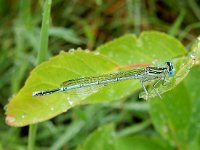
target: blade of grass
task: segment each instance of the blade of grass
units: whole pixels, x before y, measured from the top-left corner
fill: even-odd
[[[134,25],[134,21],[133,10],[133,5],[132,0],[127,0],[126,4],[127,2],[127,9],[128,13],[127,22],[129,26],[133,26]]]
[[[92,30],[94,30],[91,28],[93,27],[89,25],[85,22],[83,22],[84,28],[83,28],[87,41],[87,48],[89,49],[93,49],[94,44],[96,39],[95,40],[95,36]]]
[[[187,37],[190,31],[196,29],[200,29],[200,23],[198,22],[194,23],[189,25],[180,33],[178,38],[180,41]]]
[[[40,48],[38,52],[37,62],[39,65],[42,61],[46,60],[47,56],[48,48],[48,40],[49,30],[50,14],[52,0],[46,0],[45,5],[43,17],[42,24],[40,39]]]
[[[140,0],[127,0],[128,17],[128,22],[129,26],[132,26],[133,24],[134,28],[134,33],[138,35],[139,35],[140,31],[141,21],[141,4]]]
[[[30,7],[31,9],[31,2],[26,0],[21,0],[20,3],[19,7],[19,11],[18,18],[15,23],[14,32],[16,44],[15,56],[16,56],[14,61],[15,67],[15,68],[12,79],[12,93],[16,93],[19,89],[25,73],[28,67],[28,63],[25,63],[25,59],[22,60],[22,55],[24,55],[26,47],[25,39],[26,41],[25,33],[26,33],[28,29],[30,29],[32,25],[31,18]]]
[[[183,22],[186,12],[185,9],[182,9],[182,10],[179,15],[178,17],[173,24],[171,28],[170,28],[168,33],[173,36],[175,36],[178,32],[180,27]]]
[[[24,22],[24,24],[28,30],[29,29],[32,27],[31,9],[31,0],[23,0],[21,1],[20,2],[20,8],[21,12],[20,10],[21,14],[20,12],[20,17]]]
[[[124,129],[123,130],[118,132],[117,135],[117,137],[120,137],[129,135],[134,134],[143,130],[148,127],[151,123],[151,121],[149,120],[147,120],[141,123],[139,123],[135,125],[133,125]]]
[[[46,0],[44,6],[45,4],[44,11],[44,16],[43,16],[41,32],[40,39],[40,48],[38,52],[38,54],[37,63],[39,64],[47,58],[48,46],[49,24],[50,16],[51,6],[52,0]],[[36,133],[37,129],[37,124],[34,124],[29,126],[29,131],[28,146],[28,150],[32,150],[34,149]]]
[[[54,143],[50,149],[51,150],[56,150],[61,149],[63,145],[73,138],[78,132],[79,134],[79,132],[84,125],[85,123],[82,121],[74,121],[66,130],[64,134],[56,141]]]
[[[140,33],[141,29],[140,30],[141,22],[141,1],[139,0],[133,0],[133,4],[134,8],[133,10],[134,10],[133,14],[134,12],[134,32],[138,35]],[[132,0],[128,0],[130,1]]]
[[[200,13],[198,5],[195,0],[188,0],[188,3],[193,12],[200,21]]]

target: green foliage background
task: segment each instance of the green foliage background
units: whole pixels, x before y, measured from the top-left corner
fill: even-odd
[[[200,135],[199,131],[200,113],[198,109],[200,107],[199,82],[199,74],[200,72],[198,64],[192,69],[186,79],[174,89],[164,94],[164,101],[154,98],[147,102],[143,100],[138,100],[138,92],[134,92],[130,97],[119,97],[120,101],[82,106],[77,106],[62,114],[48,121],[43,122],[38,125],[38,132],[36,136],[36,142],[35,149],[125,149],[189,149],[200,149]],[[134,33],[138,36],[142,31],[149,30],[153,30],[165,32],[169,35],[176,37],[189,51],[200,32],[199,27],[200,12],[198,2],[194,0],[172,1],[160,1],[152,0],[148,1],[130,0],[112,0],[106,1],[98,0],[94,1],[90,0],[86,2],[82,0],[72,1],[53,0],[51,8],[51,20],[45,23],[50,23],[49,34],[49,45],[47,58],[50,58],[60,53],[61,49],[67,51],[71,49],[79,47],[91,50],[97,49],[98,51],[111,57],[115,62],[107,68],[101,62],[95,73],[90,72],[85,74],[91,75],[109,71],[113,67],[119,64],[139,63],[139,56],[135,60],[131,54],[131,62],[123,58],[123,55],[112,51],[118,48],[123,50],[123,47],[115,47],[108,43],[105,47],[100,45],[128,33]],[[0,98],[1,109],[0,136],[0,148],[5,149],[26,149],[27,141],[27,127],[19,128],[8,127],[5,123],[5,107],[11,97],[19,91],[24,84],[30,72],[38,62],[36,57],[39,46],[40,28],[42,20],[42,8],[44,8],[44,1],[31,1],[27,0],[13,1],[7,1],[1,0],[0,5],[1,25],[0,32],[1,39],[0,44],[0,74],[0,87],[1,91]],[[149,58],[140,61],[143,62],[150,61],[157,58],[162,60],[163,53],[157,46],[150,43],[146,48],[153,51],[150,53],[144,53],[142,58]],[[35,112],[44,110],[39,103],[35,103]],[[78,63],[81,73],[85,71],[84,67]],[[77,57],[72,56],[68,62],[76,61]],[[124,45],[131,44],[128,37]],[[95,53],[91,56],[86,58],[95,59]],[[64,111],[65,105],[62,110],[56,108],[56,111]],[[156,39],[151,37],[147,42]],[[174,53],[178,54],[177,49],[174,49]],[[12,110],[19,108],[14,105]],[[170,45],[163,45],[168,48]],[[152,54],[155,49],[155,56]],[[80,57],[84,62],[84,57]],[[53,99],[51,104],[54,105]]]

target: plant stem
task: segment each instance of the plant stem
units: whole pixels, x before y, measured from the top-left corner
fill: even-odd
[[[46,0],[45,4],[43,17],[42,24],[40,39],[40,48],[38,52],[37,63],[38,64],[39,64],[43,61],[47,59],[48,45],[48,40],[49,30],[50,14],[52,0]]]
[[[34,150],[35,141],[37,126],[37,124],[34,124],[29,126],[29,131],[28,144],[28,150]]]
[[[42,23],[42,25],[40,37],[40,48],[38,52],[37,63],[38,64],[39,64],[43,61],[46,60],[47,56],[48,48],[48,40],[49,30],[50,14],[52,0],[46,0],[45,2],[44,9],[44,13]],[[29,126],[29,131],[28,146],[28,150],[32,150],[34,149],[36,133],[37,128],[37,124],[34,124]]]

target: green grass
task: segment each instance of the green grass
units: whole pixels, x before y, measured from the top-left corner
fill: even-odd
[[[27,127],[16,128],[6,125],[4,120],[5,118],[4,114],[8,100],[22,88],[30,72],[39,62],[57,55],[62,50],[68,51],[70,49],[80,47],[84,49],[88,48],[93,51],[103,44],[127,33],[136,33],[137,35],[146,30],[152,30],[165,32],[179,39],[186,49],[198,49],[198,46],[191,47],[198,36],[200,32],[198,6],[197,1],[193,0],[191,2],[185,1],[158,1],[150,0],[146,2],[134,0],[124,0],[96,1],[88,0],[87,3],[83,0],[73,1],[68,1],[56,0],[52,1],[51,15],[49,33],[48,50],[45,36],[40,39],[41,26],[45,1],[28,1],[24,0],[8,2],[2,0],[0,3],[0,14],[1,18],[0,27],[0,35],[1,39],[0,44],[1,53],[0,58],[0,90],[1,88],[0,101],[1,106],[0,113],[0,128],[2,129],[0,135],[0,149],[26,149],[28,144],[28,132]],[[71,109],[67,112],[57,116],[50,120],[38,124],[35,144],[35,149],[112,149],[127,149],[133,145],[139,149],[199,149],[199,128],[198,123],[200,119],[199,112],[199,94],[198,90],[199,80],[199,62],[197,62],[195,67],[192,68],[188,75],[181,83],[169,92],[163,91],[163,102],[156,98],[148,102],[142,100],[138,100],[139,93],[137,91],[126,97],[121,97],[119,101],[81,106],[77,106]],[[99,51],[109,56],[109,51],[117,57],[110,58],[121,64],[128,64],[128,59],[114,51],[118,47],[108,47]],[[147,47],[151,50],[150,54],[146,53],[143,57],[147,58],[153,56],[154,44]],[[45,51],[39,59],[38,53],[39,48]],[[131,63],[138,63],[137,59],[131,59]],[[156,54],[164,59],[161,52]],[[176,54],[178,48],[172,49]],[[46,30],[46,35],[48,31],[46,27],[41,31]],[[71,62],[77,60],[72,57]],[[168,43],[165,47],[171,47]],[[89,143],[97,143],[95,146]],[[37,112],[39,108],[33,109]],[[85,71],[80,69],[80,73]]]

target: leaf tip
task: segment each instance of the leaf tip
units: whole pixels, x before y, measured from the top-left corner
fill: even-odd
[[[9,126],[14,126],[14,121],[15,123],[16,119],[14,116],[8,115],[7,115],[5,119],[6,124],[11,125]]]

